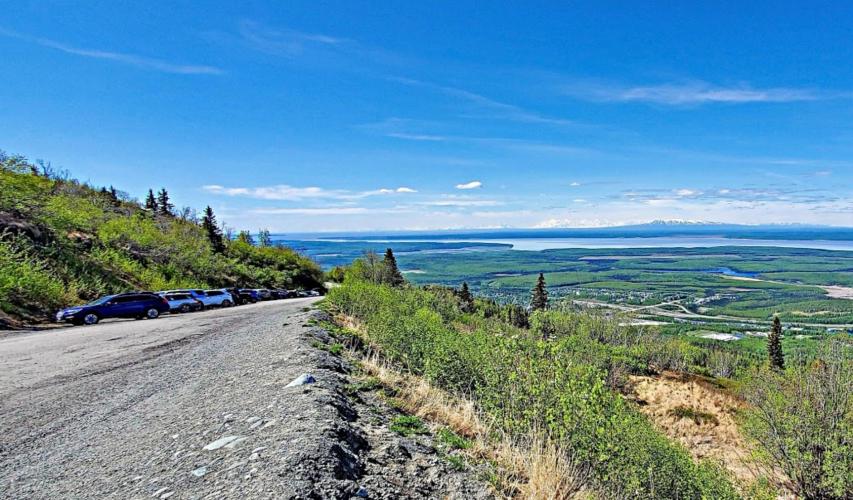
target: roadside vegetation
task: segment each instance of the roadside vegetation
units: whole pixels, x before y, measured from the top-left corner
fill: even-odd
[[[0,311],[0,321],[10,324],[46,320],[58,308],[90,300],[103,295],[133,290],[154,290],[238,286],[277,288],[299,287],[313,288],[321,285],[323,274],[315,262],[289,249],[270,245],[267,232],[260,232],[260,245],[232,235],[218,224],[209,206],[200,217],[190,208],[175,209],[165,188],[150,193],[142,204],[113,187],[95,187],[79,181],[43,162],[34,162],[0,152]]]
[[[686,341],[625,324],[617,317],[597,313],[548,309],[544,279],[535,280],[530,310],[473,297],[465,284],[460,290],[437,286],[419,288],[390,281],[395,274],[385,266],[390,262],[372,253],[349,267],[342,285],[328,295],[328,307],[358,328],[371,350],[398,372],[409,374],[453,396],[473,403],[473,411],[489,423],[489,433],[515,441],[536,439],[560,458],[568,483],[581,486],[570,488],[597,492],[609,498],[771,498],[777,486],[807,498],[847,498],[853,491],[851,437],[851,343],[841,339],[825,343],[827,351],[815,351],[814,356],[781,363],[778,341],[758,360],[745,359],[736,380],[726,368],[726,354],[708,350]],[[632,376],[653,376],[661,372],[694,373],[707,379],[706,385],[743,398],[746,407],[737,415],[743,431],[768,471],[782,470],[784,477],[761,477],[749,484],[735,479],[719,462],[694,459],[682,445],[666,437],[640,410],[629,396]],[[714,414],[684,405],[666,413],[670,418],[703,427],[719,425]],[[795,418],[783,416],[785,405],[798,404]],[[726,374],[707,375],[715,370]]]

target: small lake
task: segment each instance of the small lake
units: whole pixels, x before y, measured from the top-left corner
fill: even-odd
[[[721,267],[717,268],[709,269],[702,272],[713,274],[721,274],[727,276],[739,277],[746,278],[753,278],[757,277],[760,273],[744,272],[740,272],[727,267]]]

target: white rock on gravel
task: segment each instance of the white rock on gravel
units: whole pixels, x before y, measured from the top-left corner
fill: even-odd
[[[224,446],[224,448],[228,449],[232,449],[236,447],[239,444],[248,439],[248,437],[241,437],[239,438],[234,440]]]
[[[311,384],[316,382],[316,379],[310,373],[306,373],[301,375],[286,385],[286,388],[295,387],[303,385]]]
[[[207,468],[206,466],[202,466],[192,471],[191,474],[192,474],[197,477],[203,477],[207,472]]]
[[[151,495],[153,497],[158,497],[162,494],[168,491],[170,489],[167,487],[165,487],[158,490]]]
[[[253,417],[249,417],[246,421],[246,423],[250,423],[251,424],[261,420],[261,417],[255,416],[251,416]]]
[[[213,451],[219,449],[240,438],[240,436],[227,436],[221,438],[206,445],[203,449],[209,451]]]

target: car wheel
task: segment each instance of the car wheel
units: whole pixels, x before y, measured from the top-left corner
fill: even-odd
[[[189,304],[182,304],[180,308],[180,312],[185,313],[187,313],[191,311],[191,308]]]
[[[149,319],[155,319],[160,315],[159,310],[158,310],[154,308],[151,308],[146,311],[146,317]]]
[[[83,318],[83,319],[82,323],[86,325],[93,325],[98,323],[100,318],[99,317],[96,313],[87,313]]]
[[[226,300],[223,301],[222,304],[223,307],[230,307],[233,305],[231,301],[226,299]]]

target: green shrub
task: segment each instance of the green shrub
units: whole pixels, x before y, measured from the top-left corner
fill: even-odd
[[[648,420],[608,386],[608,377],[617,365],[629,371],[644,371],[653,357],[682,359],[690,346],[679,344],[655,348],[644,344],[641,332],[619,333],[615,322],[582,315],[551,312],[533,314],[531,331],[514,327],[495,317],[462,313],[455,297],[441,289],[400,289],[368,283],[349,277],[342,286],[331,289],[327,298],[339,311],[358,318],[368,333],[368,340],[393,362],[451,392],[473,399],[501,430],[520,437],[537,428],[561,444],[593,471],[596,487],[608,496],[638,498],[706,498],[732,487],[722,472],[695,464],[685,450],[656,431]],[[542,339],[541,329],[546,322],[553,334],[548,342]],[[714,471],[725,484],[713,485],[705,479]]]
[[[404,436],[408,437],[414,435],[428,434],[429,431],[420,419],[414,416],[398,416],[393,419],[390,426],[390,430]]]
[[[270,246],[258,247],[239,242],[229,242],[224,253],[214,252],[202,227],[193,221],[171,216],[156,216],[142,209],[138,203],[69,179],[33,174],[43,170],[19,157],[11,157],[0,151],[0,214],[24,229],[21,234],[0,234],[0,306],[6,312],[29,319],[45,318],[57,308],[89,300],[101,295],[134,290],[160,290],[178,288],[208,288],[230,286],[281,288],[313,288],[322,286],[323,275],[319,267],[309,259],[287,248]]]
[[[833,339],[827,341],[818,352],[817,360],[805,366],[793,366],[782,372],[765,367],[755,371],[742,387],[744,397],[752,406],[744,415],[744,431],[760,446],[761,458],[771,465],[781,468],[793,482],[797,495],[810,499],[848,499],[853,491],[853,344],[849,340]]]

